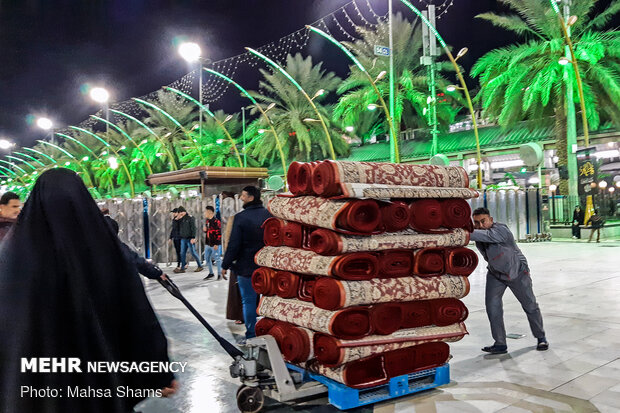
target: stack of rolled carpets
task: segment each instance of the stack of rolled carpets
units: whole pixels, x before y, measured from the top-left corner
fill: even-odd
[[[307,164],[292,163],[287,180],[293,195],[275,197],[268,206],[274,217],[264,224],[266,246],[254,258],[260,267],[252,277],[254,289],[263,295],[257,311],[263,317],[257,325],[257,334],[270,334],[276,338],[285,359],[355,388],[364,388],[387,383],[390,378],[443,364],[449,359],[449,347],[446,343],[460,340],[467,332],[463,323],[467,316],[467,309],[459,299],[469,292],[468,276],[477,266],[477,255],[466,248],[471,228],[471,211],[465,199],[477,196],[477,192],[468,188],[467,174],[462,168],[425,165],[403,165],[326,161]]]

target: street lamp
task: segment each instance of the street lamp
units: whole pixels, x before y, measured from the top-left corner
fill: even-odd
[[[37,119],[36,123],[38,127],[44,130],[49,130],[52,128],[53,124],[53,123],[50,119],[43,117]]]
[[[14,143],[6,139],[0,139],[0,149],[5,150],[7,150],[11,148],[16,145]]]
[[[99,87],[95,87],[90,90],[89,95],[92,100],[98,103],[102,104],[105,114],[105,118],[107,122],[109,119],[109,110],[108,103],[110,96],[109,92],[105,88]],[[106,134],[108,133],[110,125],[106,124]]]
[[[199,107],[199,136],[202,136],[203,112],[202,108],[203,96],[203,63],[201,46],[196,43],[192,42],[185,42],[180,44],[178,50],[179,55],[189,64],[198,64],[199,86],[199,96],[198,100],[200,104]]]
[[[377,109],[377,105],[375,104],[369,104],[367,107],[368,110],[373,111]]]

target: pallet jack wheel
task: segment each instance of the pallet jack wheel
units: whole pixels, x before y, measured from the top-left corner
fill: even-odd
[[[258,387],[243,386],[238,389],[237,394],[237,403],[239,410],[243,413],[255,413],[259,412],[262,408],[264,404],[265,400],[264,395],[261,389]]]

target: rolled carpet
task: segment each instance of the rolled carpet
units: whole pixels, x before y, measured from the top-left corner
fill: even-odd
[[[422,199],[414,201],[410,204],[410,227],[415,230],[421,232],[428,232],[440,228],[443,222],[441,205],[438,199]]]
[[[319,255],[338,255],[343,253],[369,251],[376,251],[392,249],[418,249],[432,247],[440,247],[463,246],[469,244],[469,232],[463,229],[455,229],[439,234],[428,234],[420,233],[410,229],[395,233],[387,233],[369,236],[346,235],[325,229],[317,229],[310,234],[308,247]]]
[[[445,250],[445,268],[447,273],[455,275],[469,276],[476,268],[478,264],[478,256],[473,250],[466,248],[450,248]]]
[[[467,331],[463,323],[457,323],[441,327],[431,326],[399,330],[392,334],[379,336],[375,335],[355,340],[344,340],[320,333],[314,334],[314,347],[315,357],[324,365],[328,367],[334,367],[377,354],[418,345],[424,343],[441,341],[454,342],[463,338]]]
[[[453,298],[439,298],[441,299],[422,300],[399,303],[402,314],[402,320],[400,328],[404,329],[434,325],[437,326],[445,326],[464,321],[468,315],[468,311],[464,303],[457,299]]]
[[[284,271],[278,271],[275,276],[274,285],[275,294],[283,298],[296,298],[298,294],[299,290],[300,278],[299,276],[290,272]]]
[[[441,298],[462,298],[468,294],[470,286],[467,277],[447,275],[433,277],[410,277],[386,279],[374,279],[362,281],[347,281],[326,277],[319,277],[314,287],[313,302],[317,307],[327,310],[335,310],[353,306],[392,302],[402,302],[416,300],[427,300]]]
[[[292,162],[288,168],[287,179],[290,191],[295,195],[300,195],[313,194],[312,183],[312,174],[315,168],[320,162],[312,162],[308,163]]]
[[[310,330],[300,327],[288,323],[267,318],[263,318],[256,323],[256,335],[260,336],[268,334],[273,336],[277,343],[282,353],[284,359],[290,362],[295,363],[305,362],[313,356],[313,337],[314,333]]]
[[[265,245],[274,247],[283,245],[284,235],[284,228],[287,221],[274,217],[266,219],[262,226],[263,228],[263,238]]]
[[[284,225],[283,232],[283,245],[294,248],[302,248],[304,243],[304,239],[307,233],[311,232],[311,229],[306,227],[301,224],[296,222],[289,221]]]
[[[288,221],[292,221],[307,225],[330,229],[338,232],[360,234],[369,234],[383,232],[379,228],[381,224],[381,212],[376,200],[330,200],[311,196],[289,197],[276,196],[269,202],[268,209],[274,216]]]
[[[380,204],[380,208],[382,217],[382,221],[386,232],[396,232],[401,231],[407,228],[409,224],[410,216],[409,206],[405,202],[399,201],[394,201],[392,202]]]
[[[333,161],[328,160],[319,163],[313,170],[312,179],[312,188],[317,195],[324,197],[343,195],[342,183],[383,184],[397,186],[450,187],[459,188],[466,188],[470,185],[468,175],[464,168],[432,165],[421,165],[363,162]]]
[[[442,226],[448,228],[466,228],[472,232],[473,228],[471,213],[472,213],[470,205],[463,199],[445,199],[441,200],[442,220]]]
[[[360,338],[371,334],[373,330],[371,324],[370,313],[367,307],[346,309],[337,311],[329,311],[318,308],[311,303],[292,299],[284,299],[280,297],[275,296],[271,297],[262,297],[257,310],[257,314],[273,319],[286,322],[337,337],[349,339]]]
[[[312,302],[313,292],[317,277],[310,275],[297,275],[300,277],[299,288],[297,298],[302,301]]]
[[[350,198],[370,199],[405,198],[413,199],[434,198],[458,198],[467,199],[479,197],[479,193],[475,189],[467,188],[450,188],[434,187],[412,186],[400,186],[380,184],[348,183],[341,184],[342,194],[331,199]]]
[[[255,256],[255,263],[260,266],[269,267],[285,271],[290,271],[302,274],[322,275],[332,277],[337,277],[349,280],[365,280],[377,277],[379,266],[376,256],[370,253],[354,253],[335,256],[322,256],[310,251],[286,247],[263,247]]]
[[[447,343],[441,342],[432,342],[375,355],[362,359],[350,362],[334,368],[323,366],[318,360],[305,364],[307,369],[353,388],[362,389],[386,384],[391,378],[443,365],[449,360],[449,347]]]
[[[262,267],[255,270],[252,276],[251,280],[253,288],[258,294],[269,295],[276,295],[276,288],[275,281],[276,271],[270,268]]]
[[[404,277],[412,275],[412,271],[414,266],[414,255],[411,250],[388,250],[384,251],[377,252],[377,257],[379,264],[378,276],[382,278],[387,278]]]
[[[442,248],[425,248],[423,249],[417,250],[413,253],[414,257],[413,268],[412,274],[422,277],[431,277],[446,274],[445,261],[444,257],[446,249]]]

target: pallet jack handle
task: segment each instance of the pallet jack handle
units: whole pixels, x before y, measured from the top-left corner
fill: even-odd
[[[162,277],[157,278],[158,282],[173,296],[181,301],[200,322],[211,334],[219,343],[224,350],[234,359],[240,357],[244,357],[244,353],[228,341],[219,335],[215,329],[209,324],[183,295],[178,287],[167,274]]]

